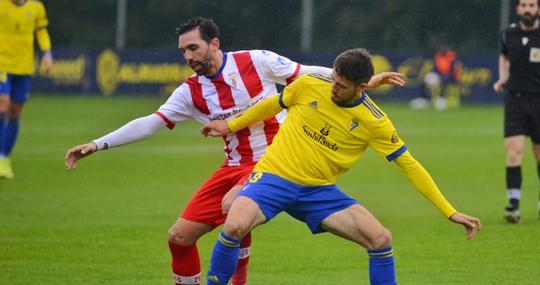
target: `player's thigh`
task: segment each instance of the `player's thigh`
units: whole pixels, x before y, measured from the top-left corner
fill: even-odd
[[[360,205],[356,204],[335,213],[329,216],[321,222],[321,227],[327,231],[357,243],[368,249],[373,249],[391,246],[391,234],[366,208]]]
[[[265,222],[266,219],[258,204],[250,198],[245,196],[239,196],[234,201],[230,209],[225,222],[223,230],[226,234],[240,240],[249,232],[257,226]]]
[[[11,75],[11,91],[10,96],[11,94],[11,100],[13,103],[17,103],[22,106],[28,99],[31,86],[32,77],[29,75]]]
[[[225,220],[225,215],[222,210],[222,200],[225,194],[240,181],[242,178],[250,174],[253,166],[243,167],[231,167],[223,166],[211,175],[211,176],[197,191],[191,198],[182,213],[181,217],[189,221],[213,225],[215,227],[221,225]]]
[[[521,93],[510,91],[505,94],[504,101],[504,137],[506,138],[515,136],[526,135],[527,133],[527,123],[526,104],[525,99]]]
[[[180,217],[175,223],[168,231],[168,238],[172,243],[184,245],[189,245],[193,244],[202,236],[207,233],[211,231],[214,227],[214,225],[197,222],[187,220]]]

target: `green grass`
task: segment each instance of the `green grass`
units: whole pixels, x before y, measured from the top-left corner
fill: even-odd
[[[169,267],[170,260],[166,239],[167,230],[195,190],[223,160],[221,140],[200,138],[199,125],[193,122],[178,125],[174,131],[163,130],[153,137],[142,142],[96,154],[83,161],[75,171],[68,173],[63,168],[63,155],[68,148],[105,134],[133,118],[153,112],[164,100],[145,98],[34,97],[24,111],[20,138],[12,157],[16,180],[0,180],[0,283],[12,285],[25,284],[172,284]],[[500,106],[470,106],[445,112],[408,110],[404,105],[386,103],[381,105],[390,115],[413,154],[431,173],[447,197],[460,211],[481,217],[484,228],[474,240],[466,241],[463,228],[449,222],[407,182],[397,167],[369,151],[361,162],[338,182],[342,189],[360,201],[393,232],[399,284],[538,284],[540,279],[540,223],[537,216],[536,204],[539,187],[535,164],[528,148],[523,167],[522,225],[509,225],[502,221],[502,209],[505,204],[504,157],[502,142],[502,111]],[[305,284],[368,284],[366,252],[358,246],[328,234],[313,236],[304,225],[285,215],[281,215],[273,221],[255,230],[250,275],[250,285]],[[216,235],[214,231],[199,242],[204,275],[208,267],[209,257]]]

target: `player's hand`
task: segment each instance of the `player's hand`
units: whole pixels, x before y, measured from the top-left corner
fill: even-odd
[[[395,72],[382,72],[375,75],[369,80],[367,88],[376,88],[382,85],[387,84],[399,86],[401,87],[405,85],[406,81],[402,78],[405,76],[401,73]]]
[[[83,158],[90,155],[96,151],[97,149],[97,145],[93,142],[91,142],[86,144],[80,145],[78,145],[68,150],[65,156],[65,166],[66,170],[71,170],[75,168],[76,168],[78,161]]]
[[[503,81],[499,79],[499,80],[494,83],[493,86],[494,90],[498,93],[502,93],[504,90],[506,83],[506,81]]]
[[[222,120],[215,120],[208,123],[204,124],[201,130],[201,134],[205,136],[206,137],[210,136],[214,137],[218,137],[227,135],[230,131],[227,122]]]
[[[231,208],[232,204],[237,196],[238,192],[243,188],[243,185],[236,185],[227,192],[222,199],[222,213],[224,214],[228,213],[229,209]]]
[[[478,230],[479,231],[481,228],[481,223],[479,218],[474,217],[463,214],[459,212],[457,212],[451,216],[450,219],[452,222],[457,223],[463,225],[466,229],[466,235],[468,240],[472,239]]]
[[[53,65],[53,60],[52,56],[48,55],[44,55],[41,60],[41,63],[40,68],[46,73],[44,74],[48,74],[52,71]]]

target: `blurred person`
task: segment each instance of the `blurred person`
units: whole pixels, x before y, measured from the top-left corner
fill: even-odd
[[[499,77],[493,86],[494,90],[500,93],[505,91],[504,102],[504,142],[506,153],[506,180],[508,204],[505,208],[505,219],[511,223],[519,223],[521,217],[519,209],[520,205],[522,177],[521,168],[523,157],[526,136],[530,137],[535,158],[539,177],[540,177],[540,35],[538,15],[540,0],[517,0],[516,13],[520,20],[518,24],[513,24],[501,33],[501,49],[499,59]],[[538,206],[540,218],[540,200]]]
[[[97,151],[129,143],[149,137],[164,127],[171,129],[178,123],[191,118],[203,123],[218,119],[230,119],[244,112],[260,100],[276,93],[276,84],[284,85],[289,83],[299,75],[311,72],[330,73],[330,68],[302,65],[269,51],[259,50],[224,52],[220,49],[219,29],[211,19],[196,17],[187,21],[177,29],[179,37],[179,48],[187,62],[197,74],[190,77],[174,91],[167,101],[153,114],[133,120],[117,130],[89,143],[77,146],[68,151],[65,158],[67,170],[75,168],[79,160]],[[260,158],[278,130],[285,113],[281,113],[255,125],[230,134],[223,138],[225,145],[225,161],[197,191],[191,199],[176,222],[168,232],[169,247],[172,255],[173,276],[176,284],[200,284],[200,260],[196,243],[199,238],[223,223],[230,204]],[[242,241],[235,274],[232,280],[232,284],[245,284],[247,280],[247,270],[251,241],[251,236],[247,234]],[[384,73],[371,82],[374,87],[379,80],[392,77],[394,73]]]
[[[459,89],[457,85],[460,72],[461,72],[461,64],[457,57],[457,53],[444,43],[437,46],[436,51],[433,57],[433,70],[429,72],[425,75],[423,80],[424,88],[420,97],[411,100],[410,105],[411,109],[428,109],[432,104],[434,108],[438,110],[444,110],[449,107],[455,107],[459,106]]]
[[[15,144],[19,130],[19,119],[24,105],[27,100],[31,85],[31,78],[34,72],[34,39],[35,37],[43,54],[40,67],[47,73],[51,71],[53,63],[50,38],[46,28],[48,24],[46,11],[42,3],[38,1],[14,0],[0,0],[0,107],[0,178],[14,178],[14,174],[9,157]]]
[[[448,107],[456,107],[459,102],[459,93],[456,94],[456,86],[461,69],[461,64],[457,57],[457,53],[445,44],[441,44],[436,49],[433,60],[434,60],[434,68],[433,72],[439,77],[439,81],[435,90],[431,85],[432,94],[435,108],[438,110],[444,110]],[[454,103],[449,103],[452,99],[458,101]]]
[[[335,184],[336,178],[349,170],[369,146],[389,161],[394,161],[421,194],[427,197],[448,219],[465,227],[467,238],[472,238],[481,226],[479,219],[457,212],[443,196],[426,170],[413,158],[388,117],[364,92],[373,73],[373,67],[370,56],[364,48],[344,51],[335,59],[331,76],[312,74],[302,76],[284,89],[281,94],[264,100],[251,108],[239,117],[229,121],[216,120],[204,125],[201,132],[205,135],[223,136],[272,117],[287,108],[288,114],[272,144],[255,167],[252,175],[232,205],[212,253],[210,270],[208,274],[208,284],[226,284],[234,269],[241,239],[258,225],[268,222],[283,210],[293,217],[307,224],[313,234],[327,231],[356,243],[367,249],[370,267],[369,272],[371,284],[396,284],[391,233],[364,207],[340,190]]]

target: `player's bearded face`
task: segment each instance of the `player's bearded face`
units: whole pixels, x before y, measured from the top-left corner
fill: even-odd
[[[535,23],[535,22],[538,17],[539,8],[537,2],[537,0],[521,0],[520,2],[519,0],[519,4],[517,7],[517,14],[520,19],[521,23],[528,27],[532,27]]]
[[[523,24],[529,27],[533,26],[535,22],[536,18],[536,16],[528,12],[526,12],[521,15],[520,14],[520,19]]]
[[[332,91],[331,99],[334,103],[339,104],[344,104],[351,103],[355,101],[359,98],[359,94],[357,86],[352,82],[340,76],[336,72],[332,72],[332,86],[331,93]]]
[[[209,47],[206,52],[202,58],[198,59],[190,59],[189,58],[188,63],[193,70],[200,76],[207,76],[211,74],[209,74],[210,68],[210,66],[212,62],[212,55]]]

